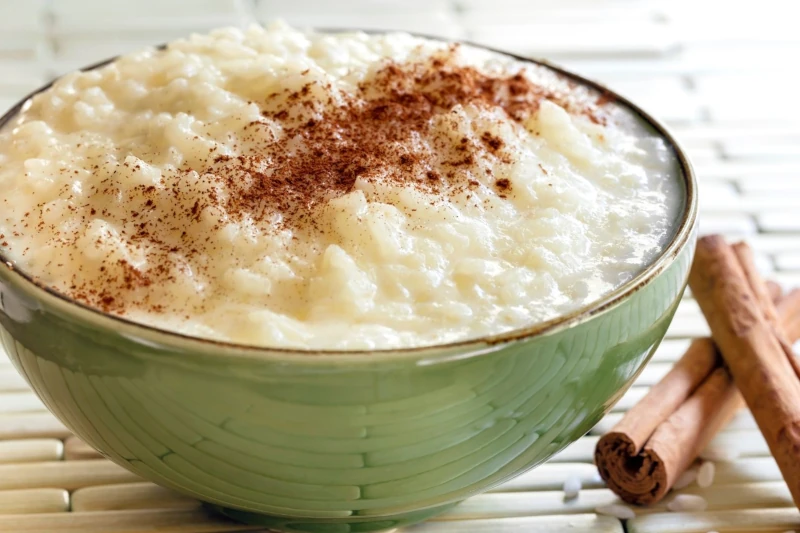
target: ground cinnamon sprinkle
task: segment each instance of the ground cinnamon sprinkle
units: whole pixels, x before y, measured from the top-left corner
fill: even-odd
[[[266,100],[281,99],[292,106],[262,113],[265,119],[288,122],[281,140],[275,141],[261,132],[269,125],[266,121],[250,123],[250,141],[256,140],[261,146],[255,153],[215,157],[200,174],[212,173],[230,193],[222,206],[232,217],[254,215],[259,219],[280,211],[286,224],[313,223],[312,212],[315,206],[353,190],[357,179],[417,187],[431,193],[459,193],[469,184],[458,171],[449,173],[445,184],[429,168],[437,154],[416,148],[414,137],[433,137],[432,145],[445,149],[453,142],[445,136],[432,133],[434,117],[448,112],[458,106],[471,105],[500,108],[515,121],[522,121],[536,111],[541,100],[546,98],[568,107],[562,96],[532,82],[521,74],[495,78],[470,67],[457,65],[446,55],[425,62],[406,64],[387,62],[371,80],[360,84],[356,93],[347,97],[343,105],[327,108],[320,115],[313,111],[319,97],[311,81],[296,92],[269,96]],[[482,144],[473,144],[465,136],[457,146],[458,157],[443,161],[454,170],[474,166],[478,160],[501,156],[507,161],[510,154],[502,154],[503,140],[485,131],[480,137]]]
[[[501,178],[503,179],[498,179],[495,183],[498,189],[502,191],[506,191],[510,189],[511,185],[510,180],[506,178]]]
[[[184,259],[214,254],[214,240],[190,239],[185,228],[200,223],[206,211],[217,211],[235,223],[245,220],[272,231],[297,230],[325,233],[317,211],[330,200],[353,191],[358,182],[415,188],[443,201],[460,194],[468,197],[481,186],[472,173],[484,172],[502,199],[512,193],[509,179],[492,179],[492,165],[514,162],[513,152],[500,137],[488,131],[459,136],[460,122],[447,117],[456,110],[471,107],[494,110],[519,125],[536,112],[544,98],[598,123],[597,109],[590,105],[580,109],[565,95],[535,83],[521,73],[491,75],[456,61],[458,45],[419,62],[401,63],[387,60],[352,92],[336,92],[333,87],[310,81],[297,90],[265,94],[262,101],[253,101],[262,109],[261,119],[248,123],[238,140],[248,149],[222,155],[212,147],[199,163],[181,166],[162,177],[158,185],[135,186],[136,195],[122,221],[122,237],[146,256],[146,273],[126,260],[107,259],[90,287],[80,273],[72,277],[71,296],[107,311],[122,314],[130,304],[155,313],[163,309],[163,305],[149,301],[147,286],[174,281]],[[104,183],[104,188],[92,191],[93,196],[118,197],[123,193],[117,183]],[[98,216],[96,208],[87,205],[86,215]],[[171,205],[169,214],[162,211],[165,200]],[[195,187],[201,187],[205,194],[198,198]]]

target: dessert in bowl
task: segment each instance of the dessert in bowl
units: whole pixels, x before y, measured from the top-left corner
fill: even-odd
[[[62,78],[7,114],[0,135],[0,180],[4,185],[0,223],[0,335],[13,360],[48,407],[74,432],[114,461],[148,479],[198,498],[236,519],[293,531],[378,531],[421,520],[537,465],[588,431],[625,391],[662,338],[682,293],[693,249],[697,203],[691,169],[674,141],[658,123],[618,96],[556,68],[482,48],[395,33],[303,33],[277,23],[267,29],[223,30],[143,51]]]

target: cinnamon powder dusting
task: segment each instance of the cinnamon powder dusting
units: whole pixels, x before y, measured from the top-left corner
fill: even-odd
[[[74,275],[70,296],[108,312],[123,314],[130,305],[152,312],[164,312],[164,304],[150,301],[147,286],[174,282],[186,259],[214,255],[214,239],[190,237],[185,229],[200,222],[205,213],[224,213],[227,220],[238,222],[247,220],[264,230],[326,232],[317,211],[330,200],[355,190],[358,182],[386,184],[395,187],[413,187],[442,201],[457,195],[469,195],[481,186],[475,175],[477,171],[502,199],[513,192],[509,179],[493,179],[491,165],[514,162],[514,153],[501,138],[488,131],[458,136],[461,124],[447,115],[469,106],[496,111],[519,126],[536,112],[544,98],[598,123],[595,107],[578,108],[565,95],[535,83],[521,73],[494,76],[454,61],[457,46],[420,62],[400,63],[387,61],[353,90],[339,91],[318,81],[310,81],[297,90],[266,94],[257,103],[262,111],[261,119],[250,122],[239,135],[239,144],[248,148],[222,155],[212,148],[200,165],[178,167],[172,174],[165,173],[157,186],[137,186],[129,210],[120,221],[124,240],[146,256],[146,271],[125,260],[106,260],[91,285],[81,281],[83,274]],[[91,193],[96,197],[114,197],[121,194],[119,188],[112,183]],[[157,205],[171,204],[168,217],[158,216]],[[192,179],[202,186],[202,197],[185,184]],[[194,266],[202,274],[203,260]],[[115,214],[99,213],[112,221]],[[96,215],[94,206],[87,214]]]
[[[483,132],[476,143],[463,136],[451,151],[452,140],[434,129],[434,118],[460,106],[472,105],[482,108],[498,108],[518,124],[535,113],[544,98],[570,109],[572,105],[564,96],[536,84],[520,73],[502,77],[488,75],[472,67],[457,65],[451,61],[452,48],[447,56],[404,65],[388,61],[370,80],[360,83],[355,94],[346,95],[343,104],[329,107],[320,113],[310,112],[318,102],[320,89],[310,82],[297,91],[270,95],[265,99],[281,101],[276,110],[263,112],[264,121],[251,122],[246,140],[259,145],[257,150],[235,156],[216,156],[200,174],[212,173],[230,194],[220,205],[232,217],[251,216],[262,219],[278,211],[287,225],[313,223],[314,208],[336,197],[353,191],[357,180],[378,181],[397,186],[411,186],[433,194],[457,194],[470,184],[457,169],[469,169],[480,160],[511,162],[514,154],[504,151],[503,140],[489,132]],[[448,170],[445,182],[432,168],[439,152],[422,147],[419,138],[432,139],[429,145],[454,154],[442,162]],[[270,121],[284,122],[283,136],[277,140],[263,134]],[[593,110],[586,108],[578,111],[589,115]]]

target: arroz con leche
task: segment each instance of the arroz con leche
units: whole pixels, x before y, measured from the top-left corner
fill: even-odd
[[[544,321],[591,303],[640,273],[661,251],[672,234],[680,204],[677,162],[665,142],[610,99],[542,67],[467,45],[450,44],[402,34],[306,34],[278,22],[267,28],[223,29],[122,57],[99,69],[67,75],[33,99],[0,134],[0,246],[16,267],[69,297],[110,314],[194,336],[262,346],[341,350],[424,346],[500,333]]]

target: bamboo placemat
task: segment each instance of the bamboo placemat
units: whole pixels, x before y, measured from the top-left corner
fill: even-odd
[[[393,28],[474,40],[537,57],[544,56],[612,86],[667,122],[689,153],[700,178],[701,231],[747,239],[757,252],[761,270],[788,286],[800,286],[800,107],[792,77],[800,47],[791,0],[766,0],[723,11],[720,2],[640,0],[366,0],[197,0],[139,0],[130,3],[101,0],[31,0],[24,2],[0,2],[0,106],[7,109],[18,97],[62,72],[122,51],[222,25],[282,17],[301,25]],[[750,415],[742,412],[714,441],[704,455],[715,462],[714,484],[704,489],[694,484],[678,492],[704,496],[709,509],[701,513],[675,513],[665,510],[670,498],[655,508],[635,509],[636,518],[625,521],[595,513],[597,508],[619,503],[600,481],[591,462],[596,437],[608,428],[670,368],[693,338],[708,333],[695,301],[686,297],[664,342],[636,384],[594,430],[546,464],[488,493],[469,500],[438,520],[407,530],[418,533],[582,533],[587,532],[674,533],[800,531],[800,517]],[[47,411],[5,358],[0,354],[0,531],[8,533],[69,531],[85,533],[150,532],[215,532],[255,530],[211,516],[195,501],[143,481],[105,459],[75,437]],[[576,499],[565,499],[564,482],[579,479],[583,487]]]

